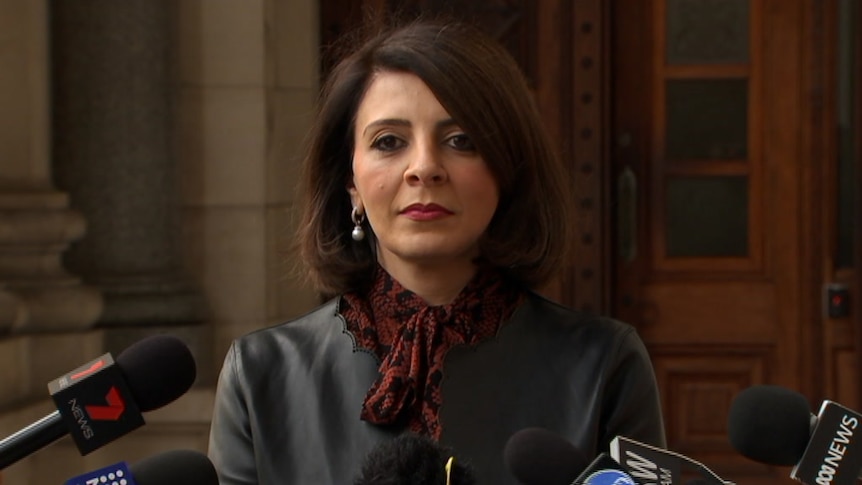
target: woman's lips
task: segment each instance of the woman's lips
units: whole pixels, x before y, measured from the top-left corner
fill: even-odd
[[[443,207],[436,204],[413,204],[404,209],[401,214],[413,220],[420,221],[428,221],[443,218],[453,214],[453,212]]]

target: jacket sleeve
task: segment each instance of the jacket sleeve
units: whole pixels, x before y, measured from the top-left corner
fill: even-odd
[[[221,485],[256,485],[258,481],[253,443],[247,405],[239,376],[242,375],[241,362],[237,342],[234,342],[227,354],[220,374],[216,393],[209,441],[208,454],[217,471]]]
[[[659,392],[654,372],[647,350],[632,326],[628,327],[620,337],[614,357],[604,398],[602,425],[601,423],[599,449],[607,451],[611,440],[617,436],[623,436],[666,449],[666,440]]]

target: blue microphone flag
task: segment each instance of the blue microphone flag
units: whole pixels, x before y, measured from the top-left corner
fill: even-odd
[[[121,462],[72,478],[66,481],[64,485],[136,485],[131,472],[126,462]]]
[[[639,485],[626,471],[620,464],[606,453],[600,453],[594,461],[569,485]]]

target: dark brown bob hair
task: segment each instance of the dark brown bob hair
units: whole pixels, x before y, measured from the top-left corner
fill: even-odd
[[[346,187],[352,178],[355,117],[361,100],[375,73],[389,71],[413,73],[423,80],[443,106],[474,143],[499,184],[500,202],[480,245],[482,263],[503,269],[510,277],[530,289],[545,283],[564,265],[573,223],[570,213],[568,174],[564,171],[547,136],[527,84],[513,58],[496,41],[470,25],[447,21],[420,20],[396,27],[389,27],[362,43],[333,68],[321,92],[317,114],[308,137],[300,189],[301,210],[298,247],[310,281],[326,296],[362,288],[369,281],[376,264],[376,241],[366,222],[366,239],[360,243],[352,240],[351,201]]]

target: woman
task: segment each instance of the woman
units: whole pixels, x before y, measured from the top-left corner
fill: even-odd
[[[581,314],[548,301],[532,291],[549,280],[564,263],[571,223],[565,173],[555,158],[524,79],[510,56],[497,43],[466,25],[418,22],[374,36],[336,66],[323,90],[305,161],[300,247],[311,280],[322,293],[332,296],[328,303],[293,321],[246,335],[232,344],[219,379],[209,450],[223,484],[347,484],[359,473],[364,457],[380,442],[409,431],[432,437],[453,450],[475,470],[478,484],[516,483],[503,464],[502,452],[508,438],[523,427],[543,427],[561,435],[590,457],[607,450],[609,441],[619,434],[663,447],[664,437],[656,383],[645,348],[631,327],[609,319]]]

